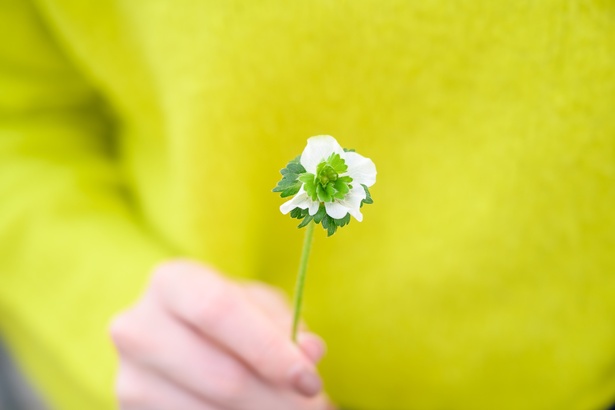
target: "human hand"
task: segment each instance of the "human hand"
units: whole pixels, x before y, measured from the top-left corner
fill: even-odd
[[[116,317],[111,324],[111,335],[119,354],[120,366],[116,384],[116,393],[122,410],[278,410],[328,410],[333,408],[324,393],[315,366],[324,353],[325,345],[319,337],[306,331],[301,332],[297,346],[290,341],[291,312],[283,299],[273,288],[257,283],[239,283],[216,274],[212,269],[188,261],[176,261],[164,264],[155,271],[144,295],[134,306]]]

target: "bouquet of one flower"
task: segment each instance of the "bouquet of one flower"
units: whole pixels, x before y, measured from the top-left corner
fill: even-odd
[[[294,197],[280,206],[281,212],[301,221],[299,228],[307,227],[295,290],[293,324],[291,338],[296,342],[307,264],[311,246],[314,226],[320,223],[330,237],[340,228],[350,223],[350,215],[360,222],[364,219],[360,208],[365,204],[373,204],[369,189],[376,181],[376,168],[373,161],[349,149],[343,149],[333,137],[326,135],[310,137],[302,154],[289,162],[285,168],[281,170],[282,179],[272,191],[280,192],[281,198]]]

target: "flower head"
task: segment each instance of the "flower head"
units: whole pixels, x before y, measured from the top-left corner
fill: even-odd
[[[331,236],[336,229],[349,223],[351,215],[360,222],[363,217],[360,210],[362,205],[373,203],[368,189],[376,182],[376,167],[372,161],[351,150],[343,149],[333,137],[326,135],[310,137],[301,156],[294,159],[281,172],[283,177],[273,191],[280,192],[282,197],[294,196],[293,198],[281,205],[280,209],[283,214],[289,213],[292,217],[303,220],[299,227],[306,226],[310,221],[321,223]]]

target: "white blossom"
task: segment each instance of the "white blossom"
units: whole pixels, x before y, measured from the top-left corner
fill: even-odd
[[[304,182],[295,196],[280,206],[281,213],[286,214],[296,208],[308,209],[309,215],[313,216],[318,212],[320,205],[324,204],[326,212],[331,218],[340,219],[349,214],[359,221],[363,218],[360,209],[362,201],[366,199],[366,193],[363,185],[369,188],[376,182],[376,167],[372,160],[354,152],[346,152],[333,137],[326,135],[310,137],[300,159],[300,163],[305,169],[307,173],[316,175],[318,166],[329,159],[332,154],[338,154],[347,167],[347,171],[334,176],[339,178],[347,176],[353,179],[349,184],[353,187],[341,198],[334,198],[330,201],[321,202],[318,198],[315,200],[307,193]]]

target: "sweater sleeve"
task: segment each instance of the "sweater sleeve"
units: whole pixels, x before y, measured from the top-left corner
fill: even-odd
[[[113,315],[134,300],[142,290],[153,265],[170,254],[169,250],[148,231],[131,205],[129,192],[124,185],[117,156],[114,151],[112,122],[104,114],[103,105],[93,90],[51,41],[28,2],[19,0],[0,1],[0,89],[0,331],[24,370],[55,409],[114,409],[112,381],[116,359],[107,333],[108,323]]]

